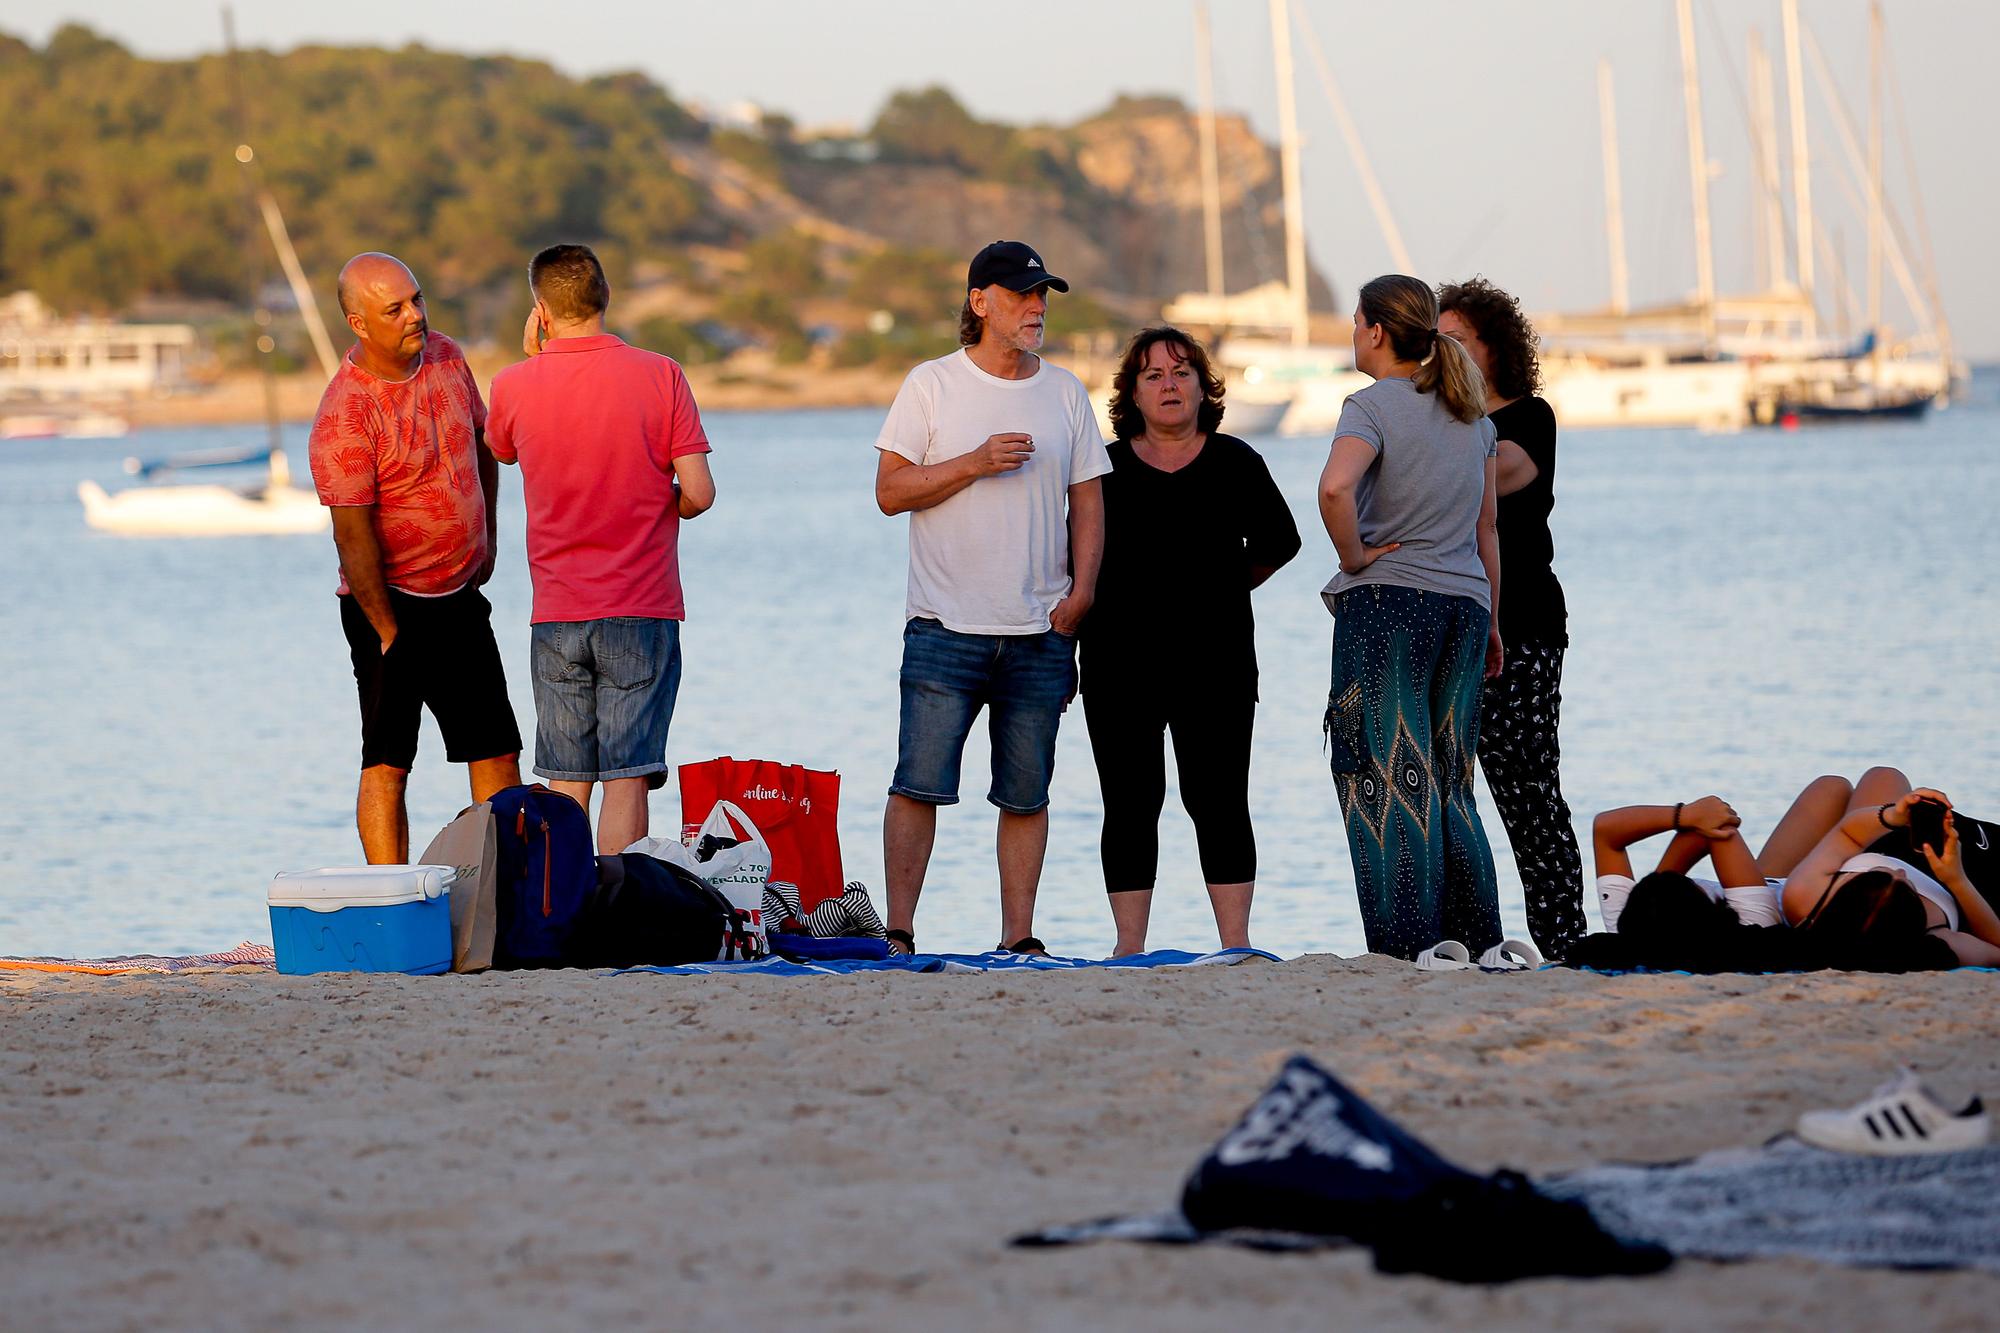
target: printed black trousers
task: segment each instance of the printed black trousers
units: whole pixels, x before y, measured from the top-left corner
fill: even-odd
[[[1558,735],[1561,673],[1565,647],[1560,642],[1531,640],[1508,645],[1501,675],[1483,683],[1478,755],[1492,800],[1507,832],[1523,887],[1529,931],[1537,947],[1549,958],[1562,958],[1588,931],[1582,905],[1583,885],[1582,866],[1570,811],[1560,787]]]

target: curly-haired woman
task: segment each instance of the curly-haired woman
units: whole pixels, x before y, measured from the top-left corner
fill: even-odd
[[[1115,376],[1110,415],[1116,440],[1108,447],[1113,469],[1103,480],[1107,543],[1093,607],[1081,631],[1081,690],[1105,807],[1100,852],[1121,955],[1143,951],[1158,860],[1158,827],[1165,795],[1164,736],[1171,730],[1183,801],[1195,826],[1198,851],[1222,947],[1245,947],[1257,860],[1248,807],[1248,776],[1257,685],[1250,592],[1298,553],[1301,543],[1295,524],[1261,457],[1244,441],[1217,431],[1223,416],[1223,387],[1199,342],[1175,328],[1144,329],[1130,341]]]
[[[1500,628],[1505,650],[1503,671],[1483,686],[1479,756],[1496,807],[1508,832],[1523,888],[1530,934],[1546,956],[1560,957],[1588,931],[1582,907],[1582,868],[1571,816],[1560,787],[1558,730],[1561,668],[1568,641],[1564,592],[1552,568],[1553,543],[1548,520],[1553,506],[1557,431],[1552,409],[1536,392],[1540,382],[1536,333],[1512,296],[1478,277],[1441,288],[1439,331],[1457,340],[1486,377],[1486,410],[1497,434],[1498,537],[1506,597]]]

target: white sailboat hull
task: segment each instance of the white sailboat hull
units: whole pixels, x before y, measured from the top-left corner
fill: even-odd
[[[1738,361],[1705,361],[1606,367],[1582,361],[1545,362],[1543,392],[1561,425],[1571,428],[1637,427],[1690,427],[1707,430],[1735,430],[1749,424],[1752,393],[1750,364]]]
[[[328,513],[313,492],[286,485],[273,485],[252,496],[220,485],[141,487],[110,494],[88,479],[77,487],[88,525],[95,529],[119,535],[145,537],[197,537],[319,533],[329,525]]]

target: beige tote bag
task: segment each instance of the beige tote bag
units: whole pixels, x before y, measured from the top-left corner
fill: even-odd
[[[453,936],[453,971],[466,974],[492,968],[497,921],[497,847],[495,822],[490,803],[482,802],[465,810],[434,837],[421,858],[421,864],[456,867],[459,876],[450,891],[450,912]]]

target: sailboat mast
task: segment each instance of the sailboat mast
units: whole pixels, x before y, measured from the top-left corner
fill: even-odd
[[[1220,200],[1219,173],[1211,40],[1207,6],[1204,0],[1196,0],[1194,7],[1198,54],[1200,159],[1201,163],[1207,286],[1210,295],[1219,301],[1226,293]]]
[[[1777,290],[1787,285],[1786,241],[1783,217],[1773,74],[1760,31],[1754,28],[1750,31],[1750,65],[1756,129],[1758,209],[1754,215],[1760,220],[1766,290]]]
[[[1715,335],[1715,285],[1708,191],[1708,163],[1702,131],[1699,78],[1691,4],[1690,0],[1676,0],[1683,71],[1683,84],[1691,178],[1697,269],[1697,296],[1704,342],[1712,348]]]
[[[1629,310],[1629,272],[1627,263],[1622,206],[1622,181],[1617,137],[1612,68],[1608,60],[1600,58],[1598,65],[1598,82],[1606,213],[1607,247],[1610,265],[1611,311],[1622,315]]]
[[[241,222],[246,284],[253,313],[252,346],[262,379],[268,441],[274,468],[282,446],[274,362],[276,343],[270,332],[274,320],[262,297],[264,269],[254,256],[260,251],[253,241],[250,220],[258,211],[254,153],[249,144],[247,107],[243,90],[232,9],[224,5],[222,15],[237,139],[234,157],[242,166],[245,212]]]
[[[1389,205],[1336,79],[1325,56],[1308,11],[1301,9],[1299,17],[1300,28],[1329,104],[1335,115],[1365,193],[1398,272],[1413,275],[1415,268]]]
[[[1309,336],[1309,316],[1298,129],[1295,98],[1288,0],[1269,0],[1281,131],[1281,173],[1283,186],[1287,284],[1295,346],[1305,347]]]
[[[1811,200],[1808,142],[1797,0],[1783,0],[1782,10],[1786,57],[1796,237],[1795,249],[1797,282],[1805,299],[1803,335],[1809,340],[1816,335],[1816,309],[1814,301],[1814,227]]]
[[[1882,13],[1879,3],[1870,1],[1870,110],[1868,174],[1869,210],[1868,255],[1868,320],[1874,343],[1874,359],[1880,360],[1883,331],[1882,314],[1884,233],[1885,229],[1882,166],[1883,114],[1882,101]]]

